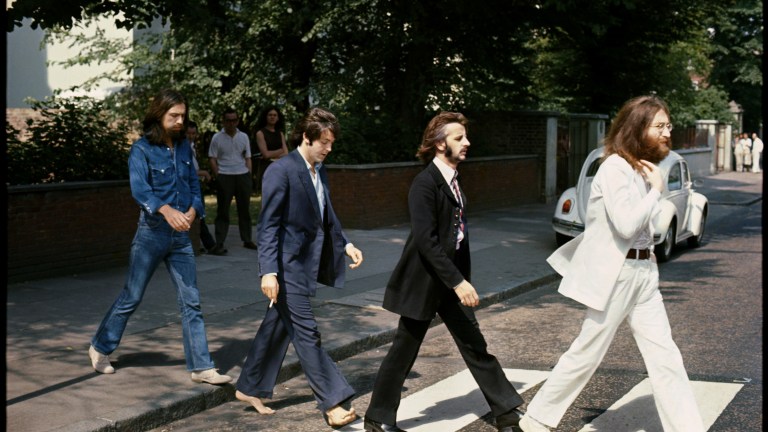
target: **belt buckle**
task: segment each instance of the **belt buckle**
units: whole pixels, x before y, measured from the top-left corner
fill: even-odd
[[[640,258],[640,250],[638,249],[631,249],[635,251],[635,258],[633,259],[639,260]]]

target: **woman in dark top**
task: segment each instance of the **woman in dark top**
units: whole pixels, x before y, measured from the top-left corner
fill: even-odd
[[[262,179],[267,166],[273,161],[288,154],[288,149],[286,143],[284,132],[285,124],[284,116],[276,106],[269,106],[261,112],[257,123],[255,139],[258,151],[254,156],[255,167],[256,165],[254,190],[260,192]]]

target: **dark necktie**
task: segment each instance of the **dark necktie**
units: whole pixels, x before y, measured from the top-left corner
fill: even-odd
[[[458,175],[459,174],[455,174],[453,179],[451,183],[453,191],[459,204],[459,235],[457,236],[457,240],[456,249],[459,249],[460,243],[463,239],[465,235],[465,218],[463,208],[464,207],[462,198],[457,179]]]

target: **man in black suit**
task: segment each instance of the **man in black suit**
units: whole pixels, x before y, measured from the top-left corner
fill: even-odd
[[[378,372],[369,406],[365,416],[364,427],[366,431],[378,432],[403,431],[395,425],[402,386],[415,361],[423,339],[435,314],[439,315],[451,333],[464,360],[486,399],[496,420],[497,429],[504,432],[519,431],[518,423],[523,414],[517,407],[523,404],[523,400],[506,378],[496,358],[487,351],[487,346],[472,309],[480,303],[477,292],[470,282],[470,259],[467,222],[465,211],[466,199],[458,183],[457,165],[465,159],[470,144],[466,135],[467,120],[461,113],[441,112],[428,123],[417,156],[428,165],[413,181],[408,196],[411,230],[402,255],[387,285],[383,303],[384,308],[401,316],[393,343]]]

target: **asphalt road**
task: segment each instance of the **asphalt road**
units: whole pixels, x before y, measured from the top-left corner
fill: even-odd
[[[670,262],[660,265],[661,287],[675,340],[680,348],[691,380],[735,389],[735,396],[728,398],[721,408],[706,410],[705,414],[713,419],[710,431],[733,431],[746,432],[762,430],[762,327],[763,323],[762,262],[762,200],[748,204],[712,204],[704,245],[696,250],[681,243]],[[478,317],[492,353],[496,354],[505,369],[547,373],[579,332],[584,309],[576,303],[557,294],[555,282],[478,311]],[[482,401],[474,406],[470,396],[453,396],[444,389],[428,393],[466,369],[444,325],[430,330],[402,396],[401,412],[413,409],[417,413],[400,423],[409,430],[481,432],[496,430]],[[634,399],[623,411],[628,416],[624,427],[584,429],[589,424],[598,424],[602,417],[610,418],[611,407],[647,377],[643,363],[627,325],[623,323],[602,365],[563,419],[557,431],[598,430],[616,432],[641,430],[630,422],[639,421],[647,432],[660,431],[660,425],[647,397]],[[278,411],[274,416],[262,416],[241,402],[230,402],[152,431],[308,431],[331,430],[323,421],[305,379],[301,376],[278,385],[274,399],[268,404]],[[366,409],[376,372],[388,346],[382,346],[339,362],[341,369],[358,393],[352,404],[361,415]],[[521,395],[529,402],[541,384],[534,382]],[[456,423],[463,411],[476,411],[476,418]],[[432,398],[421,408],[417,399],[420,394]],[[343,430],[362,430],[362,421]],[[445,426],[444,419],[460,426]],[[513,381],[519,389],[522,383]]]

